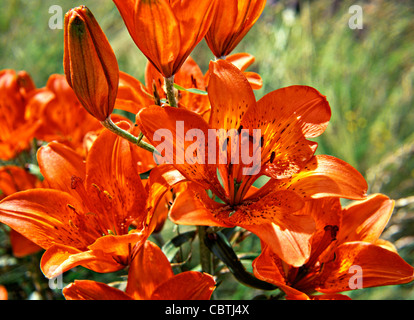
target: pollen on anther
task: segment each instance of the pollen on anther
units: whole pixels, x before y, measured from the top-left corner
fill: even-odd
[[[112,200],[112,196],[110,195],[108,191],[104,190],[103,192],[108,199]]]

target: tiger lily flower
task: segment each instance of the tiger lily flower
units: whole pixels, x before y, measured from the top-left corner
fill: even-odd
[[[52,142],[38,150],[38,161],[41,172],[49,188],[39,188],[15,193],[0,201],[0,221],[28,238],[46,250],[41,259],[41,269],[49,279],[78,265],[83,266],[97,272],[110,272],[122,269],[128,265],[155,226],[152,222],[152,217],[159,200],[156,195],[163,195],[163,183],[154,183],[154,187],[161,193],[149,192],[152,188],[149,181],[145,187],[141,181],[139,173],[147,171],[147,167],[141,167],[139,148],[108,131],[103,131],[94,142],[88,153],[86,161],[73,150],[62,144]],[[129,123],[118,123],[123,129],[130,130]],[[131,225],[137,226],[130,230]]]
[[[206,300],[210,299],[212,293],[215,288],[215,281],[211,275],[204,273],[192,271],[183,272],[175,276],[168,260],[162,251],[156,245],[148,240],[133,260],[129,269],[127,286],[125,291],[123,291],[105,284],[89,280],[76,280],[63,289],[63,294],[67,300]]]
[[[213,22],[205,37],[206,42],[216,58],[222,58],[231,53],[256,22],[264,9],[267,0],[228,0],[225,4],[218,6]]]
[[[210,80],[208,89],[211,111],[209,124],[198,114],[181,108],[153,107],[140,110],[135,121],[144,134],[160,153],[166,155],[159,161],[167,161],[180,172],[187,184],[187,189],[178,195],[171,210],[170,217],[175,223],[182,224],[227,227],[240,226],[256,234],[287,262],[294,265],[302,265],[310,253],[310,239],[315,227],[313,219],[308,215],[295,214],[304,204],[304,200],[327,196],[361,199],[365,197],[367,185],[363,177],[350,165],[332,156],[314,155],[317,144],[308,140],[319,135],[325,130],[330,118],[330,107],[324,96],[312,88],[304,86],[293,86],[273,91],[256,102],[253,90],[241,71],[229,62],[220,60],[210,63]],[[233,147],[227,141],[241,131],[238,150],[253,151],[253,160],[246,164],[240,160],[240,154],[234,153],[236,157],[232,158]],[[252,184],[263,175],[270,177],[269,183],[257,190]],[[261,136],[252,137],[250,132],[256,130]],[[196,143],[190,134],[198,133]],[[162,132],[166,133],[163,141]]]
[[[101,121],[106,120],[111,114],[113,110],[117,93],[119,78],[119,71],[116,57],[106,37],[92,13],[86,6],[81,6],[68,11],[65,16],[64,43],[64,71],[68,82],[76,94],[79,100],[87,111],[96,118]]]
[[[41,124],[41,120],[35,115],[29,115],[28,110],[27,101],[35,90],[35,86],[32,79],[28,73],[24,71],[17,72],[14,70],[6,69],[0,71],[0,159],[8,161],[12,159],[24,150],[28,149],[33,138],[35,132]]]
[[[312,238],[312,247],[311,254],[307,261],[300,267],[291,266],[283,261],[264,244],[261,255],[253,262],[254,274],[260,279],[274,284],[286,293],[286,299],[349,299],[340,293],[344,291],[379,286],[402,284],[414,281],[414,268],[405,262],[398,254],[392,244],[379,238],[387,223],[392,213],[394,202],[382,194],[375,194],[362,201],[357,201],[342,209],[338,199],[327,198],[308,201],[302,211],[306,211],[314,217],[318,226]],[[324,295],[313,295],[318,292]]]
[[[10,165],[8,166],[4,166],[0,168],[0,200],[1,200],[10,195],[19,191],[42,187],[42,182],[37,177],[21,167]],[[20,258],[37,252],[41,250],[41,247],[40,247],[19,233],[12,229],[11,229],[9,233],[11,248],[14,256]]]
[[[152,0],[113,0],[118,9],[133,40],[139,49],[165,78],[171,78],[180,68],[197,44],[203,39],[209,28],[213,18],[216,8],[217,1],[206,0],[198,1],[186,0],[182,1]]]

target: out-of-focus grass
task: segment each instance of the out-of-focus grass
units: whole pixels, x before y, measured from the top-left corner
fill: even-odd
[[[409,1],[390,1],[374,0],[365,2],[316,0],[312,1],[299,1],[299,6],[285,5],[293,1],[269,2],[262,16],[234,52],[249,52],[257,58],[250,70],[258,72],[263,77],[264,87],[255,93],[258,98],[271,91],[281,87],[296,84],[308,85],[314,87],[327,97],[332,109],[332,119],[326,132],[316,140],[319,144],[318,153],[330,154],[349,162],[362,173],[369,183],[369,193],[381,192],[397,200],[394,215],[383,237],[392,240],[405,260],[414,265],[414,207],[414,133],[412,126],[414,115],[412,108],[414,100],[414,5]],[[60,5],[65,12],[72,7],[83,4],[89,7],[107,35],[118,59],[120,68],[143,81],[146,60],[129,36],[116,8],[112,1],[85,0],[81,1],[47,0],[43,1],[13,0],[0,3],[0,69],[9,68],[28,71],[39,87],[44,85],[51,73],[62,73],[63,43],[63,29],[51,30],[47,25],[53,14],[48,12],[51,5]],[[367,289],[351,293],[352,298],[367,299],[414,299],[413,284],[401,286]],[[233,299],[244,298],[250,299],[257,293],[231,282],[227,286],[224,282],[217,297]],[[348,12],[349,6],[359,4],[363,10],[363,30],[353,30],[348,27],[348,21],[352,14]],[[205,72],[212,55],[203,41],[192,55]],[[87,275],[77,269],[66,276]],[[247,251],[256,244],[247,244]],[[17,272],[29,272],[17,268]],[[6,279],[0,275],[0,282]],[[98,280],[101,275],[93,275]]]
[[[63,73],[63,29],[49,29],[49,21],[56,23],[56,11],[48,11],[53,6],[60,6],[62,10],[62,17],[69,9],[81,5],[86,5],[92,12],[109,39],[119,61],[120,69],[129,73],[139,78],[143,77],[146,59],[134,44],[128,33],[116,7],[112,1],[102,1],[92,0],[76,1],[54,0],[31,1],[27,0],[12,0],[0,2],[0,69],[10,68],[18,70],[26,70],[31,74],[36,84],[40,87],[45,85],[49,76],[54,73]]]

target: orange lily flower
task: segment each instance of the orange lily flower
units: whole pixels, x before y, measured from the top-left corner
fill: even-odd
[[[197,114],[181,108],[153,107],[141,110],[137,116],[137,124],[145,135],[162,155],[165,150],[165,157],[182,175],[184,180],[189,181],[188,188],[177,197],[171,210],[170,219],[179,224],[231,227],[238,225],[253,232],[270,245],[274,251],[290,264],[301,266],[310,254],[310,239],[315,227],[313,220],[310,216],[293,213],[301,208],[307,199],[328,196],[361,199],[365,196],[367,185],[363,177],[350,165],[334,157],[314,154],[317,144],[306,139],[320,135],[325,129],[330,118],[330,107],[324,96],[312,88],[304,86],[293,86],[273,91],[256,102],[252,88],[240,70],[224,60],[210,62],[210,78],[208,93],[212,108],[209,124]],[[259,160],[255,167],[257,172],[244,172],[252,165],[230,160],[230,155],[224,164],[215,158],[221,149],[226,154],[230,153],[229,145],[223,143],[226,139],[226,132],[239,132],[241,128],[248,130],[260,129],[261,148],[253,149]],[[207,145],[206,139],[194,142],[183,138],[192,129],[197,130],[214,143],[215,149]],[[264,174],[271,178],[267,185],[257,190],[252,184]],[[164,130],[171,133],[161,142],[156,133],[161,123]],[[250,148],[250,136],[246,147],[246,142],[239,148]],[[187,162],[189,153],[192,157]],[[177,129],[179,123],[183,128]]]
[[[111,272],[127,266],[155,226],[151,222],[152,214],[158,203],[157,192],[149,192],[152,187],[148,184],[144,187],[138,173],[148,171],[148,167],[140,165],[140,149],[121,138],[108,131],[103,131],[95,141],[89,152],[85,163],[82,157],[71,149],[54,141],[39,149],[38,154],[39,167],[50,189],[36,189],[19,192],[7,197],[0,202],[0,220],[25,236],[46,250],[42,257],[41,264],[42,271],[49,279],[79,264],[97,272]],[[163,183],[154,183],[154,187],[163,195]],[[125,123],[118,123],[123,129],[128,130],[129,125]],[[132,223],[136,224],[136,229],[128,230]]]
[[[19,191],[41,187],[43,183],[36,177],[23,168],[15,166],[5,166],[0,168],[0,200],[4,199],[7,196]],[[40,247],[19,233],[12,229],[11,229],[9,234],[12,251],[15,257],[23,257],[37,252],[41,250],[41,247]]]
[[[156,245],[148,240],[132,262],[129,270],[127,286],[125,292],[116,288],[107,285],[103,283],[87,280],[76,280],[63,289],[63,294],[67,300],[206,300],[210,299],[212,293],[215,288],[215,281],[211,275],[204,273],[192,271],[183,272],[175,276],[168,260],[162,251]]]
[[[225,4],[218,6],[215,17],[212,24],[205,37],[206,42],[213,53],[217,58],[225,57],[232,52],[258,19],[264,9],[267,0],[228,0]]]
[[[133,40],[137,46],[148,59],[165,78],[170,78],[177,72],[195,47],[204,37],[208,30],[212,21],[215,12],[216,2],[211,0],[195,1],[189,0],[179,1],[175,0],[171,1],[163,0],[113,0],[117,7]]]
[[[67,12],[65,16],[64,51],[64,69],[68,83],[74,90],[79,100],[88,112],[100,121],[106,120],[111,114],[113,110],[117,93],[119,78],[119,71],[116,57],[105,35],[93,15],[86,6],[80,6]]]
[[[10,69],[0,70],[0,159],[5,160],[13,159],[17,154],[28,148],[35,132],[41,122],[37,117],[30,117],[26,114],[27,110],[27,101],[35,88],[34,84],[29,74],[24,71],[17,72]]]
[[[338,293],[355,289],[407,283],[414,280],[414,268],[405,262],[398,254],[392,244],[379,238],[387,223],[392,213],[394,202],[382,194],[375,194],[362,201],[358,201],[342,209],[338,199],[328,198],[308,201],[302,210],[313,216],[317,223],[317,229],[312,238],[312,251],[308,260],[301,267],[295,267],[287,264],[269,249],[267,245],[263,246],[261,255],[253,263],[255,277],[274,284],[286,293],[288,299],[347,299],[348,297]],[[316,292],[321,292],[325,295],[312,295]]]

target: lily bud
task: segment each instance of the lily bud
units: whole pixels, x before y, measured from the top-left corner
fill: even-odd
[[[177,72],[199,42],[203,39],[211,24],[219,1],[213,0],[201,0],[197,1],[191,0],[174,1],[166,0],[133,0],[129,1],[121,0],[113,0],[118,9],[135,44],[154,66],[165,78],[169,78]]]
[[[86,6],[80,6],[67,12],[65,16],[64,43],[64,71],[68,82],[76,94],[79,100],[87,111],[100,121],[103,121],[109,117],[113,110],[117,94],[119,78],[119,69],[116,57],[106,37],[92,13]]]
[[[231,53],[252,27],[258,19],[264,9],[267,0],[228,0],[222,2],[218,8],[212,23],[205,37],[206,43],[217,58],[225,57]]]

